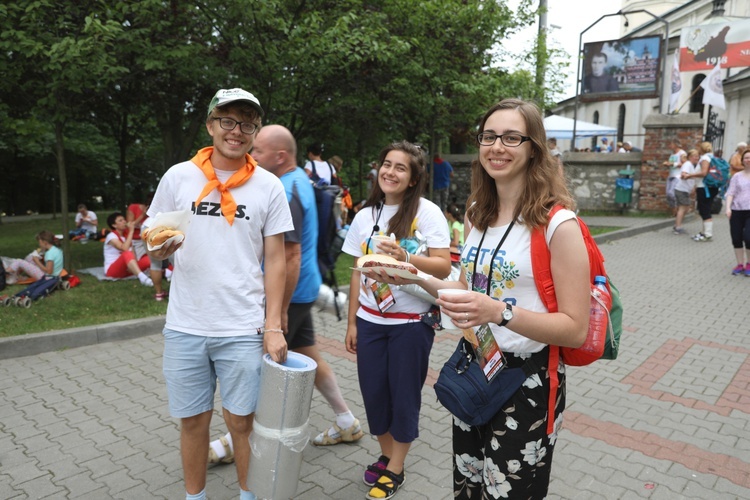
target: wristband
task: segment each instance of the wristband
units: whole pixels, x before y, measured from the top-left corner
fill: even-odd
[[[264,329],[264,332],[274,332],[283,333],[283,330],[281,329]]]
[[[408,263],[410,262],[410,255],[408,251],[404,250],[405,252],[405,262]]]

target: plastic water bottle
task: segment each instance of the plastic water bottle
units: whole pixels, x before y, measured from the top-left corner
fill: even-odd
[[[608,322],[609,312],[611,308],[611,296],[606,286],[607,278],[603,276],[596,276],[594,280],[594,285],[591,290],[591,300],[590,307],[589,328],[586,341],[581,349],[594,353],[599,357],[603,354],[605,345]]]

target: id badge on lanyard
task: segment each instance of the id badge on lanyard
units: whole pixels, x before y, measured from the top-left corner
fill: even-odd
[[[386,283],[381,283],[374,281],[370,286],[378,308],[381,313],[385,313],[389,309],[396,303],[390,286]]]

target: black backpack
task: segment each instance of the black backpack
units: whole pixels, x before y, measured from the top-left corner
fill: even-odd
[[[341,186],[341,182],[337,175],[335,170],[329,162],[325,161],[326,165],[329,167],[331,174],[331,179],[330,186]],[[316,169],[315,161],[310,160],[311,168],[311,178],[314,184],[317,185],[321,179],[319,175],[317,174]]]
[[[7,284],[6,281],[6,273],[5,268],[1,261],[0,262],[0,291],[4,290],[5,289]]]
[[[317,249],[319,270],[324,282],[333,289],[335,298],[338,294],[338,288],[334,271],[336,260],[341,251],[344,239],[338,234],[334,214],[334,208],[335,200],[342,190],[338,185],[319,186],[313,181],[318,219],[318,242]],[[337,303],[334,299],[337,317],[341,321],[341,315]]]

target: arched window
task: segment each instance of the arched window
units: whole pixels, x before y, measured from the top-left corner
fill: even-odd
[[[691,94],[692,96],[690,101],[689,112],[695,112],[699,113],[701,118],[703,118],[703,113],[704,107],[702,103],[703,99],[704,90],[700,85],[707,75],[699,74],[694,76],[691,83]],[[695,94],[692,94],[693,91],[696,91]]]
[[[622,143],[624,136],[624,129],[626,109],[624,102],[618,106],[617,132],[617,141]]]

